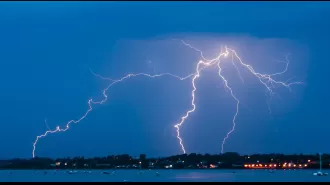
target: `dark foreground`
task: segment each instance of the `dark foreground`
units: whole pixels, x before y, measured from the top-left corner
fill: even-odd
[[[113,155],[105,157],[99,157],[87,158],[83,157],[63,158],[59,158],[55,159],[38,157],[30,159],[20,159],[0,160],[0,169],[5,169],[9,170],[18,169],[34,170],[38,169],[42,170],[47,169],[61,169],[65,170],[74,169],[95,169],[139,169],[188,169],[192,170],[197,169],[206,169],[210,168],[217,169],[235,169],[254,168],[289,169],[315,169],[320,167],[320,158],[319,154],[313,155],[305,155],[301,154],[297,155],[271,154],[240,155],[234,152],[226,152],[228,153],[214,155],[206,154],[195,154],[197,153],[179,155],[167,157],[149,158],[144,154],[134,157],[127,154],[117,155]],[[330,154],[322,154],[322,168],[330,168]]]
[[[143,170],[143,173],[138,173],[138,170],[116,170],[114,174],[102,174],[100,170],[93,170],[91,174],[84,173],[82,170],[78,170],[78,173],[74,174],[68,174],[63,169],[56,172],[53,170],[38,170],[34,171],[30,170],[13,170],[15,171],[3,170],[0,171],[0,181],[5,182],[84,182],[122,182],[126,181],[137,182],[330,182],[330,176],[313,176],[312,174],[316,170],[274,170],[274,173],[269,173],[269,170],[237,170],[236,171],[230,170]],[[155,175],[158,171],[159,176]]]

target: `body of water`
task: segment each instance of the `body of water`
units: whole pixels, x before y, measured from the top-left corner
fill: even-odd
[[[53,170],[10,170],[0,170],[0,181],[3,182],[122,182],[126,181],[137,182],[322,182],[330,182],[330,176],[312,176],[313,172],[317,172],[317,170],[276,170],[271,173],[267,170],[144,170],[140,173],[136,170],[116,170],[115,173],[111,174],[102,174],[102,170],[93,170],[90,174],[86,173],[81,170],[74,174],[69,174],[64,170],[55,171]],[[330,175],[330,171],[327,171]],[[113,171],[109,170],[110,173]],[[158,172],[158,177],[156,174]]]

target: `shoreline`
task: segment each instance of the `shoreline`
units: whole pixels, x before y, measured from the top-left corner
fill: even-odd
[[[159,170],[166,171],[164,170],[169,171],[174,170],[172,171],[179,170],[188,170],[205,171],[205,170],[209,171],[214,170],[214,171],[219,170],[217,171],[224,170],[235,170],[239,171],[243,170],[248,171],[248,170],[253,171],[269,170],[273,171],[277,170],[282,171],[292,171],[311,170],[316,170],[320,168],[312,168],[292,169],[285,169],[281,168],[277,169],[266,169],[268,168],[261,169],[257,169],[237,168],[225,168],[209,169],[211,168],[205,169],[192,168],[176,169],[138,169],[130,168],[132,169],[114,168],[116,169],[111,168],[107,169],[106,168],[104,169],[74,169],[73,171],[108,171],[118,171],[116,170],[122,171],[129,170],[144,171]],[[71,171],[73,170],[71,169],[21,169],[15,168],[17,169],[0,169],[0,171],[13,171],[17,170],[24,171]],[[330,168],[325,168],[327,169],[322,169],[325,170],[330,170]]]

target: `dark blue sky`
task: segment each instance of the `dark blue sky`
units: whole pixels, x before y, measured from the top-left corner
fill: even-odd
[[[170,39],[177,38],[186,39],[210,55],[215,55],[215,48],[210,47],[227,44],[241,51],[244,61],[253,65],[259,72],[269,72],[275,69],[279,70],[284,66],[268,67],[277,59],[283,59],[286,52],[292,52],[292,62],[286,79],[292,76],[305,82],[303,86],[293,88],[294,93],[289,93],[284,89],[279,89],[282,99],[273,101],[273,115],[268,114],[264,88],[252,77],[247,77],[247,82],[243,85],[239,83],[239,79],[227,72],[228,78],[232,78],[233,84],[239,97],[243,102],[237,122],[237,130],[231,136],[226,145],[225,151],[236,151],[240,153],[262,153],[266,152],[301,153],[330,152],[326,146],[330,139],[327,134],[330,129],[329,118],[329,49],[329,35],[330,2],[127,2],[1,2],[0,11],[0,60],[1,64],[0,119],[1,123],[0,136],[1,145],[0,158],[31,157],[32,144],[36,136],[44,132],[47,128],[43,121],[47,117],[50,128],[65,125],[68,120],[79,118],[87,109],[87,100],[92,97],[96,100],[103,98],[101,93],[107,82],[94,77],[86,66],[105,76],[118,78],[130,72],[170,72],[183,76],[193,72],[199,58],[199,54]],[[109,100],[106,104],[95,106],[94,111],[83,121],[65,133],[54,134],[38,142],[36,154],[40,156],[60,157],[78,155],[90,156],[127,153],[134,155],[145,153],[151,156],[161,156],[181,153],[173,126],[190,106],[191,85],[189,81],[178,81],[172,78],[147,79],[142,77],[129,80],[115,86],[109,90]],[[224,89],[221,80],[217,78],[215,70],[208,70],[197,83],[196,102],[198,109],[187,121],[181,132],[188,152],[219,153],[221,148],[221,141],[231,126],[231,120],[234,113],[235,103]]]

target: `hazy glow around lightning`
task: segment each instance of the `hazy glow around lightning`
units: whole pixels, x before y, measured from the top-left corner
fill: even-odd
[[[93,99],[89,99],[88,102],[89,109],[86,111],[84,115],[77,120],[69,120],[64,128],[60,128],[60,126],[57,126],[56,129],[52,130],[48,130],[43,134],[36,137],[36,139],[33,144],[32,156],[35,157],[35,153],[36,147],[37,144],[40,139],[47,136],[47,135],[59,132],[63,132],[67,131],[72,123],[78,123],[84,119],[93,109],[93,105],[98,104],[102,104],[106,102],[108,98],[107,92],[109,88],[119,82],[121,82],[129,78],[133,77],[142,76],[152,78],[167,76],[173,77],[180,80],[184,80],[188,79],[194,75],[192,74],[184,77],[180,77],[169,73],[165,73],[154,75],[147,74],[145,73],[129,74],[117,80],[114,80],[109,78],[105,78],[97,74],[95,74],[91,69],[92,74],[104,80],[108,80],[112,82],[104,89],[102,94],[104,98],[100,101],[93,101]]]
[[[288,83],[280,81],[275,80],[271,77],[282,74],[286,72],[288,68],[289,62],[287,56],[286,66],[283,71],[271,74],[264,74],[256,72],[252,66],[244,63],[235,50],[229,48],[225,46],[225,51],[221,50],[217,57],[210,59],[206,58],[203,53],[200,49],[196,48],[182,40],[181,41],[184,45],[200,53],[200,57],[204,60],[198,63],[196,69],[196,73],[192,81],[193,88],[192,95],[192,109],[188,110],[185,115],[182,117],[180,122],[174,126],[177,130],[177,137],[181,146],[183,153],[187,153],[183,143],[183,140],[180,135],[180,128],[191,113],[195,111],[196,107],[195,102],[195,90],[196,92],[195,80],[200,77],[201,70],[207,67],[217,64],[219,77],[223,80],[226,89],[229,90],[230,94],[236,102],[236,111],[233,118],[232,123],[232,129],[227,133],[222,142],[221,149],[221,153],[225,152],[224,151],[224,146],[231,133],[234,132],[236,124],[236,119],[238,115],[239,111],[239,104],[240,102],[238,98],[234,95],[233,91],[229,85],[227,79],[221,74],[222,70],[221,65],[221,60],[227,58],[231,53],[231,61],[234,66],[235,67],[242,82],[244,82],[237,65],[241,65],[245,68],[258,79],[261,84],[263,84],[270,96],[277,95],[273,92],[274,84],[280,85],[287,88],[291,91],[290,86],[297,84],[302,84],[302,82],[294,82]],[[234,59],[235,57],[238,61],[238,64],[235,64]],[[204,65],[203,68],[199,66]]]
[[[32,156],[35,157],[36,147],[40,139],[54,133],[67,131],[72,123],[78,123],[84,119],[93,109],[93,105],[102,104],[106,102],[108,98],[107,92],[109,88],[118,83],[133,77],[144,77],[153,78],[165,76],[169,76],[181,80],[191,79],[191,83],[193,88],[191,92],[191,108],[185,112],[178,123],[174,125],[176,131],[176,135],[183,153],[186,153],[186,149],[182,138],[180,129],[188,119],[191,113],[195,111],[197,107],[195,103],[196,98],[195,94],[198,89],[195,83],[203,73],[203,69],[210,67],[218,67],[218,76],[223,81],[224,85],[236,103],[236,110],[234,114],[233,112],[232,126],[222,141],[221,152],[224,152],[224,146],[227,140],[234,131],[236,126],[236,120],[239,113],[240,100],[235,95],[234,90],[230,87],[230,83],[222,73],[223,69],[221,65],[223,61],[230,62],[236,70],[236,74],[244,84],[244,80],[238,67],[239,66],[243,67],[247,71],[251,73],[264,86],[269,97],[268,101],[270,101],[271,97],[275,95],[274,89],[276,85],[284,87],[291,91],[291,85],[300,84],[303,82],[284,82],[273,79],[273,77],[283,74],[288,70],[289,62],[288,57],[286,57],[286,61],[280,63],[285,63],[285,68],[279,72],[271,74],[265,74],[256,72],[252,66],[244,62],[237,53],[236,51],[225,46],[225,49],[221,49],[217,57],[211,59],[204,56],[203,51],[181,40],[181,43],[199,53],[201,58],[201,59],[196,65],[195,72],[185,77],[181,77],[170,73],[165,73],[153,75],[147,74],[145,73],[129,74],[117,80],[103,77],[95,73],[91,69],[91,73],[95,76],[110,82],[108,86],[103,91],[103,99],[100,101],[95,101],[92,99],[88,99],[88,109],[78,120],[70,120],[64,127],[56,126],[54,130],[49,129],[44,133],[36,137],[36,139],[33,144]],[[46,125],[47,121],[45,121]]]

